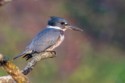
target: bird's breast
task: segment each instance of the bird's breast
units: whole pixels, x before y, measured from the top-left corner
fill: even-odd
[[[60,35],[58,39],[54,45],[47,49],[47,51],[51,51],[57,47],[62,43],[64,39],[64,35],[60,34]]]

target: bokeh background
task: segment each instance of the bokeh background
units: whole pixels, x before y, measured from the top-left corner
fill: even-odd
[[[125,83],[125,0],[13,0],[12,2],[0,7],[0,53],[5,55],[11,59],[15,56],[22,52],[26,46],[30,41],[39,31],[45,27],[50,16],[57,16],[66,18],[72,24],[84,29],[83,33],[68,30],[65,34],[65,40],[61,46],[56,49],[57,57],[52,59],[48,59],[40,62],[38,64],[35,68],[28,76],[32,83]],[[19,58],[13,62],[22,69],[26,63],[25,59]],[[0,68],[0,75],[6,75],[6,72]]]

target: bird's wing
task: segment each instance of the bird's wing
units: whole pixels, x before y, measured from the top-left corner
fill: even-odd
[[[55,44],[60,36],[60,31],[58,30],[46,28],[47,29],[45,29],[36,35],[36,36],[32,41],[26,48],[24,51],[25,52],[23,52],[14,58],[15,59],[21,56],[24,56],[28,54],[32,54],[34,52],[40,52],[44,51],[48,48]]]
[[[60,31],[58,30],[46,28],[46,29],[41,32],[33,39],[31,43],[31,44],[27,47],[33,51],[37,52],[41,52],[46,50],[48,48],[55,44],[60,36]]]

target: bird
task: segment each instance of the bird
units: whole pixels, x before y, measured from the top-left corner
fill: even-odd
[[[31,56],[35,53],[40,53],[48,51],[49,52],[53,52],[57,53],[53,50],[56,48],[63,42],[64,38],[64,32],[68,29],[74,30],[77,31],[83,31],[82,29],[74,26],[71,26],[66,19],[59,17],[55,16],[51,16],[49,20],[48,19],[48,23],[46,27],[46,28],[39,32],[32,40],[30,44],[26,47],[24,51],[12,59],[14,59],[14,60],[22,56],[24,58],[27,60],[28,60],[34,56]]]

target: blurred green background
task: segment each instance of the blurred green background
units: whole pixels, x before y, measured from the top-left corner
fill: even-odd
[[[57,57],[52,59],[48,59],[40,62],[38,64],[34,69],[28,76],[32,83],[125,83],[125,0],[13,0],[12,2],[0,7],[0,53],[5,55],[11,59],[15,56],[22,52],[26,46],[30,41],[39,31],[45,27],[50,16],[56,16],[63,17],[70,21],[70,23],[84,29],[83,33],[72,31],[66,31],[65,36],[65,40],[60,47],[56,48]],[[22,69],[26,63],[25,59],[19,58],[13,62]],[[0,75],[6,75],[6,72],[0,68]]]

